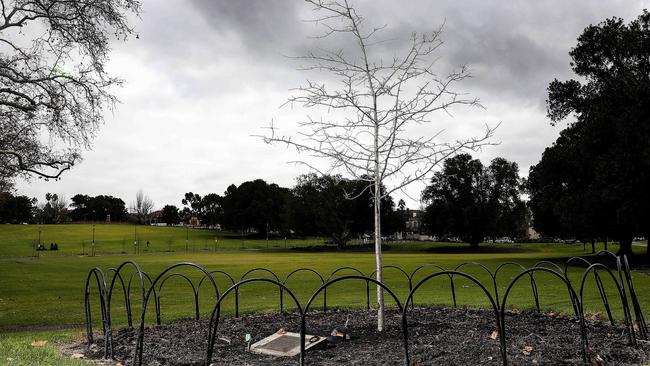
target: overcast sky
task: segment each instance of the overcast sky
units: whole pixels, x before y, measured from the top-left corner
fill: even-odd
[[[307,75],[297,69],[302,66],[285,56],[303,54],[319,45],[311,36],[319,34],[314,25],[303,21],[313,17],[311,6],[297,0],[143,0],[143,15],[134,23],[140,38],[114,44],[108,71],[127,83],[115,92],[121,102],[113,113],[107,111],[105,124],[81,163],[68,172],[57,182],[18,182],[18,193],[36,197],[43,201],[46,192],[59,193],[69,198],[77,193],[115,195],[130,204],[138,189],[143,189],[160,208],[166,204],[179,205],[184,192],[223,194],[228,185],[258,178],[291,188],[297,175],[307,172],[306,168],[287,163],[298,158],[295,153],[282,147],[266,145],[254,136],[272,121],[289,134],[308,111],[302,108],[279,108],[291,94],[290,90],[304,83]],[[431,115],[432,122],[422,133],[434,133],[444,128],[440,142],[475,135],[484,124],[499,125],[494,139],[499,145],[486,148],[474,155],[486,163],[497,155],[518,162],[522,176],[526,176],[530,165],[537,163],[545,147],[553,142],[564,125],[550,126],[545,111],[546,87],[555,77],[561,80],[572,77],[568,53],[585,27],[613,16],[621,17],[628,21],[639,15],[648,2],[624,0],[538,1],[465,1],[417,0],[403,1],[351,0],[370,25],[387,26],[380,37],[392,40],[382,47],[389,58],[407,41],[411,32],[427,32],[445,24],[437,66],[442,74],[466,63],[474,76],[457,88],[480,100],[486,109],[454,108],[452,117]],[[413,185],[407,193],[417,198],[423,185]],[[407,198],[408,205],[415,209],[419,203]]]

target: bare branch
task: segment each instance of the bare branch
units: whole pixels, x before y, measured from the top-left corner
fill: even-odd
[[[380,205],[382,199],[414,182],[428,179],[444,159],[463,151],[476,149],[493,144],[490,140],[495,130],[487,126],[482,135],[452,142],[441,141],[442,128],[435,128],[429,136],[413,137],[413,127],[433,124],[432,116],[439,112],[451,114],[452,108],[459,106],[481,107],[479,100],[455,90],[456,85],[471,76],[465,66],[444,76],[434,73],[437,51],[442,43],[440,39],[442,27],[425,34],[412,34],[407,52],[402,57],[396,56],[385,63],[372,49],[387,40],[377,38],[384,26],[371,28],[346,0],[306,0],[314,9],[316,16],[311,22],[321,25],[323,32],[315,37],[317,40],[335,35],[345,37],[356,46],[352,55],[341,50],[318,49],[295,59],[307,63],[301,70],[320,71],[340,81],[333,87],[321,82],[310,81],[293,91],[286,104],[296,104],[325,111],[328,119],[308,117],[306,121],[298,123],[299,132],[292,136],[280,135],[272,121],[265,135],[258,136],[267,144],[280,144],[312,157],[327,159],[331,172],[339,173],[368,182],[366,189],[371,191],[375,208],[375,245],[378,280],[382,278]],[[378,289],[377,297],[380,304],[378,325],[381,331],[383,320],[383,293]],[[362,193],[346,195],[351,199],[361,196]],[[296,162],[313,168],[307,161]]]
[[[140,14],[140,0],[110,0],[94,1],[72,0],[25,1],[19,0],[1,0],[0,19],[0,84],[0,161],[3,165],[1,174],[6,177],[15,176],[57,178],[79,160],[80,150],[89,147],[96,132],[104,121],[103,114],[106,109],[112,109],[117,100],[110,92],[111,87],[121,85],[123,81],[109,76],[104,69],[110,51],[108,38],[113,35],[122,40],[134,32],[127,19],[129,13]],[[26,38],[28,34],[40,34],[32,38]],[[33,33],[26,30],[37,27]]]

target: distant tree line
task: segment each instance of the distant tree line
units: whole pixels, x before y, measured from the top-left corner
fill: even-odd
[[[223,195],[212,193],[203,196],[193,192],[186,193],[181,202],[185,206],[181,209],[172,205],[166,205],[162,210],[162,221],[170,225],[182,222],[189,224],[200,222],[203,226],[214,226],[219,225],[222,229],[266,237],[270,235],[293,236],[323,236],[328,237],[339,246],[345,245],[349,240],[373,229],[372,215],[373,211],[371,189],[367,181],[346,179],[339,176],[309,174],[298,177],[296,186],[290,189],[259,179],[229,186]],[[390,196],[383,200],[382,220],[385,220],[384,234],[389,235],[403,228],[404,216],[395,211],[395,206]]]
[[[42,205],[35,199],[3,192],[0,202],[2,222],[28,222],[47,223],[105,221],[109,215],[111,222],[164,223],[168,225],[187,225],[221,229],[264,238],[271,236],[292,237],[322,236],[341,247],[351,240],[373,231],[373,186],[367,179],[350,179],[335,175],[318,175],[313,173],[299,176],[294,187],[286,188],[258,179],[229,186],[223,194],[211,193],[204,195],[193,192],[186,192],[181,200],[182,208],[166,204],[159,212],[151,212],[154,203],[140,190],[131,206],[131,213],[127,212],[126,205],[122,199],[107,195],[92,196],[81,194],[73,195],[68,206],[66,198],[48,193]],[[444,237],[459,237],[475,246],[487,237],[510,236],[518,239],[527,228],[527,210],[520,198],[521,186],[517,165],[498,157],[487,167],[465,153],[445,160],[443,171],[437,173],[422,195],[426,206],[423,222],[424,233]],[[392,196],[386,195],[381,202],[382,237],[406,231],[407,210],[402,200],[397,208]]]

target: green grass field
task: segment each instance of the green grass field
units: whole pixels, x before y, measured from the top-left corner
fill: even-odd
[[[285,241],[247,240],[225,235],[217,235],[212,231],[175,228],[116,225],[95,225],[96,249],[96,257],[80,256],[82,241],[92,240],[92,225],[62,225],[41,227],[42,242],[59,242],[59,252],[41,252],[38,258],[32,258],[32,245],[38,237],[38,226],[22,225],[2,225],[0,229],[0,364],[20,365],[43,364],[80,364],[59,357],[51,346],[37,348],[29,346],[31,340],[44,338],[53,341],[80,336],[84,318],[83,306],[85,277],[91,268],[98,267],[106,270],[130,259],[137,261],[147,273],[155,276],[170,264],[183,261],[194,262],[210,270],[223,270],[238,278],[246,271],[255,267],[270,268],[283,279],[291,270],[303,267],[312,268],[325,275],[341,266],[354,266],[369,275],[374,269],[374,256],[372,252],[354,251],[315,251],[308,249],[285,249]],[[581,244],[505,244],[483,245],[479,252],[470,252],[465,244],[431,243],[395,243],[387,246],[384,256],[385,265],[398,265],[410,272],[422,264],[433,263],[451,269],[463,262],[478,261],[494,270],[501,262],[514,261],[530,267],[540,260],[562,262],[568,257],[587,254]],[[176,277],[167,283],[161,297],[162,319],[166,321],[193,314],[193,297],[189,286]],[[241,289],[240,308],[242,312],[278,310],[278,291],[269,284],[252,284]],[[570,313],[571,309],[563,284],[549,275],[536,275],[543,309]],[[357,281],[334,284],[328,291],[328,306],[365,306],[365,283]],[[416,303],[451,305],[449,280],[445,277],[427,283],[416,295]],[[486,297],[468,281],[456,279],[458,304],[462,306],[484,307],[488,305]],[[289,280],[288,285],[303,304],[321,281],[306,272]],[[530,309],[533,305],[529,280],[522,280],[515,287],[509,306]],[[635,284],[646,318],[650,318],[650,279],[646,275],[634,273]],[[408,284],[401,274],[387,268],[385,280],[403,302],[408,292]],[[587,313],[604,312],[591,275],[586,287],[585,306]],[[113,321],[118,327],[126,322],[123,301],[118,288],[112,306]],[[204,283],[200,293],[200,307],[203,317],[213,309],[215,296]],[[142,248],[138,256],[127,250],[122,250],[122,239],[131,250],[136,229],[139,241],[150,240],[149,252]],[[507,283],[520,272],[514,267],[506,267],[499,275],[499,291],[502,296]],[[621,305],[614,296],[612,282],[606,281],[615,318],[622,319]],[[488,275],[476,267],[465,267],[465,271],[474,275],[485,284],[491,283]],[[287,247],[323,244],[320,238],[286,243]],[[134,315],[140,313],[141,303],[134,287],[132,291]],[[572,282],[579,283],[582,268],[570,267]],[[184,269],[180,271],[198,282],[200,275],[197,270]],[[95,295],[93,302],[93,319],[100,319],[98,301]],[[225,300],[224,310],[232,315],[234,301],[230,298]],[[223,276],[217,276],[220,292],[229,286]],[[186,234],[194,245],[194,250],[184,251]],[[416,282],[434,270],[418,271]],[[48,331],[49,327],[70,327],[68,331]],[[217,251],[209,247],[217,236]],[[285,295],[285,305],[289,306],[289,297]],[[152,320],[153,311],[149,311],[148,321]],[[641,252],[646,248],[634,247]],[[315,304],[322,304],[320,297]]]
[[[34,256],[50,257],[93,254],[92,242],[94,237],[96,255],[148,253],[163,252],[173,252],[192,253],[236,249],[257,249],[313,246],[324,244],[323,238],[312,238],[303,240],[291,239],[252,240],[245,236],[241,236],[236,233],[217,232],[210,230],[179,227],[165,227],[119,224],[63,224],[59,225],[0,225],[0,258],[10,258]],[[58,251],[47,251],[34,252],[39,239],[48,250],[50,243],[55,242],[60,246]]]

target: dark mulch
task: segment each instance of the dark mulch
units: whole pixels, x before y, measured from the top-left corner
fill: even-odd
[[[409,349],[413,365],[502,365],[498,338],[494,339],[496,327],[492,311],[440,308],[417,308],[409,312]],[[387,312],[387,330],[381,333],[376,331],[376,314],[373,310],[345,310],[309,313],[307,328],[309,334],[328,335],[335,326],[344,324],[349,316],[352,340],[340,343],[334,348],[308,351],[305,362],[310,365],[394,365],[403,364],[404,358],[400,315],[395,311]],[[573,365],[582,363],[578,323],[569,317],[531,312],[509,313],[506,320],[508,357],[511,365]],[[238,319],[224,318],[220,322],[213,360],[213,365],[298,365],[298,358],[278,358],[245,352],[244,335],[250,332],[254,342],[268,336],[282,327],[289,331],[299,332],[299,317],[295,315],[263,314],[246,316]],[[144,363],[148,365],[202,365],[205,357],[207,321],[179,320],[166,325],[148,327],[145,334]],[[601,322],[589,322],[588,331],[592,359],[596,354],[608,365],[639,365],[650,361],[650,344],[641,341],[641,350],[628,346],[624,329],[620,327],[613,327]],[[131,329],[119,329],[114,334],[115,356],[119,360],[130,362],[135,344],[137,332]],[[93,347],[85,352],[87,358],[101,359],[101,347]]]

